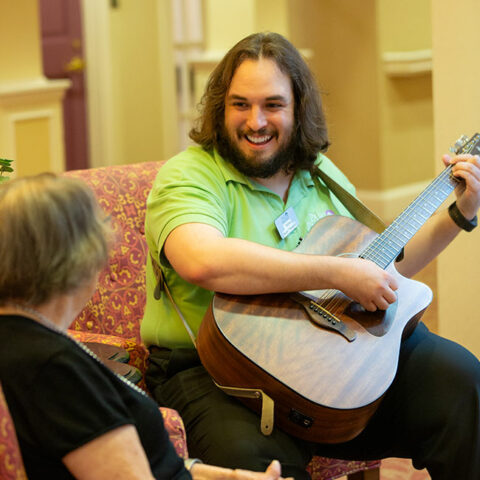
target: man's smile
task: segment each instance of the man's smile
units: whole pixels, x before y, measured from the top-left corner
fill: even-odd
[[[245,139],[246,138],[248,142],[252,143],[255,145],[264,145],[268,143],[273,137],[272,135],[264,135],[260,136],[250,135],[245,135]]]

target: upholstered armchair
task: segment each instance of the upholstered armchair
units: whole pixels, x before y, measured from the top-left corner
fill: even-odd
[[[111,217],[116,239],[107,267],[100,274],[97,289],[89,303],[72,324],[69,331],[77,340],[101,342],[124,347],[130,354],[129,362],[143,373],[146,368],[148,353],[140,338],[140,324],[145,303],[145,269],[147,249],[144,233],[144,224],[146,200],[156,174],[163,162],[149,162],[122,166],[113,166],[68,172],[64,175],[83,179],[93,190],[106,214]],[[380,462],[350,461],[314,457],[308,468],[314,480],[329,480],[348,475],[349,480],[378,479]],[[25,479],[14,431],[4,399],[0,394],[0,479]],[[172,441],[178,453],[184,457],[188,454],[183,424],[177,411],[161,408]],[[145,388],[143,379],[138,386]]]

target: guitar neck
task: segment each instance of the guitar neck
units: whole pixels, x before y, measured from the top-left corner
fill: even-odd
[[[420,228],[439,207],[455,188],[460,181],[452,175],[452,166],[450,165],[414,200],[410,204],[380,235],[376,237],[360,255],[361,258],[371,260],[379,266],[384,269],[397,258],[402,249]]]

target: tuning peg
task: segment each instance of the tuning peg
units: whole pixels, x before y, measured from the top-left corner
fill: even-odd
[[[462,135],[455,143],[451,148],[450,146],[450,151],[453,153],[458,153],[462,147],[464,147],[469,140],[469,137],[466,135]]]

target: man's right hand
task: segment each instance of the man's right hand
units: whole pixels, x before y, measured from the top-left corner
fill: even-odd
[[[333,276],[333,282],[336,289],[341,291],[368,311],[385,310],[398,299],[395,292],[398,288],[398,283],[394,276],[379,267],[372,261],[359,258],[345,258],[337,257],[339,261],[336,269],[332,270]]]

